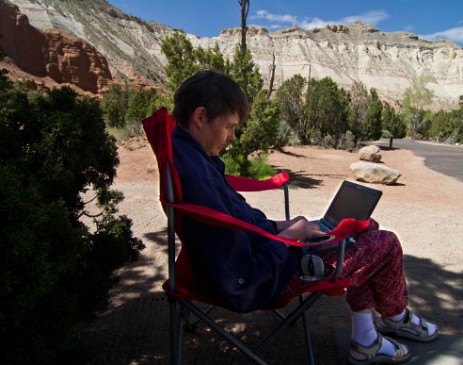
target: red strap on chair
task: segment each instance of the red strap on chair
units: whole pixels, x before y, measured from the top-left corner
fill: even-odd
[[[256,233],[271,239],[276,240],[289,245],[303,247],[307,247],[307,243],[302,243],[298,241],[277,236],[258,227],[226,214],[203,206],[191,204],[174,204],[161,200],[163,203],[172,207],[203,223],[219,226],[226,228],[242,230]],[[360,221],[353,219],[343,219],[337,227],[328,233],[334,235],[332,240],[321,243],[315,243],[309,245],[312,247],[319,247],[333,244],[342,241],[352,235],[365,231],[369,224],[369,221]]]
[[[289,176],[287,172],[281,172],[268,179],[264,180],[257,180],[245,177],[229,175],[226,175],[226,178],[230,184],[234,187],[235,190],[243,192],[251,192],[256,191],[269,190],[279,188],[289,181]]]

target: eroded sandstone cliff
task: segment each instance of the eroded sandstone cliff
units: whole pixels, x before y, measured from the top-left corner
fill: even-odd
[[[40,30],[30,25],[28,17],[20,12],[17,6],[7,2],[0,1],[0,46],[4,51],[9,59],[23,72],[39,78],[50,78],[58,84],[70,84],[83,91],[95,94],[101,93],[108,85],[113,80],[105,57],[92,46],[83,40],[73,35],[65,33],[57,29],[50,29]]]

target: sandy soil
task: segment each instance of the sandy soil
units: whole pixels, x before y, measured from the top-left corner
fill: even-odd
[[[146,246],[139,260],[120,271],[121,281],[114,291],[111,307],[92,324],[83,328],[80,333],[81,361],[87,364],[169,364],[168,329],[168,304],[160,286],[166,277],[166,244],[165,219],[157,199],[157,170],[155,158],[145,141],[141,139],[119,148],[121,162],[115,187],[126,195],[119,211],[132,219],[135,235],[143,240]],[[375,186],[383,191],[383,196],[373,216],[385,228],[395,231],[402,241],[410,295],[410,307],[438,324],[442,333],[463,335],[463,314],[460,307],[463,296],[463,225],[462,221],[463,183],[426,168],[422,159],[405,150],[382,150],[383,162],[388,166],[399,170],[402,175],[395,186]],[[291,214],[317,218],[322,215],[330,199],[343,179],[354,180],[349,165],[359,160],[357,155],[346,151],[324,150],[308,148],[286,148],[284,153],[271,153],[269,161],[276,169],[289,171],[294,188],[290,190]],[[323,297],[311,310],[312,334],[316,357],[319,364],[337,364],[334,334],[337,328],[350,326],[349,312],[343,298]],[[184,356],[184,364],[234,364],[241,361],[240,355],[215,335],[200,327],[194,336],[186,335],[184,341],[186,349]],[[228,327],[245,336],[252,343],[263,335],[267,326],[277,321],[264,312],[250,315],[234,314],[219,309],[215,315]],[[283,338],[264,351],[264,357],[274,364],[289,363],[307,363],[297,325],[283,333]],[[245,194],[248,201],[265,211],[270,218],[284,219],[283,192]]]

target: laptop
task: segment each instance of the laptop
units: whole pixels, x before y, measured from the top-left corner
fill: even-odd
[[[323,231],[327,232],[336,227],[342,219],[349,218],[353,218],[359,220],[368,220],[375,208],[383,192],[373,188],[349,181],[343,181],[334,198],[328,208],[324,216],[320,219],[319,224]]]
[[[350,181],[344,180],[330,204],[324,216],[317,222],[323,232],[328,232],[334,228],[345,218],[353,218],[359,220],[368,220],[376,206],[382,194],[380,190],[375,189],[356,183]],[[318,236],[308,237],[302,241],[309,245],[302,249],[303,255],[301,261],[301,279],[305,281],[315,281],[323,279],[328,273],[333,271],[334,267],[330,265],[326,266],[322,258],[318,255],[338,247],[339,243],[334,244],[334,245],[310,248],[310,244],[321,243],[331,241],[335,235]],[[348,246],[356,242],[357,234],[347,238],[344,242]]]
[[[353,218],[359,220],[368,220],[375,208],[382,194],[382,191],[350,181],[344,180],[330,204],[325,214],[320,220],[316,221],[322,231],[328,232],[336,227],[342,219],[349,218]],[[322,236],[320,237],[309,237],[304,241],[308,243],[317,243],[331,240],[333,236]],[[356,237],[350,237],[349,241],[354,241]]]

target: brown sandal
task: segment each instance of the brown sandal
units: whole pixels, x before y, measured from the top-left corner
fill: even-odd
[[[433,340],[438,337],[438,329],[430,336],[428,329],[428,325],[425,319],[418,317],[421,322],[417,325],[411,322],[412,316],[411,311],[407,309],[404,318],[400,321],[396,322],[390,319],[383,317],[378,318],[375,324],[377,330],[383,334],[394,335],[416,341],[421,342],[429,342]]]
[[[350,344],[349,359],[349,363],[355,365],[366,365],[374,363],[377,364],[397,364],[406,362],[410,359],[411,355],[407,347],[387,337],[385,338],[392,343],[396,350],[395,354],[392,356],[385,354],[379,353],[383,342],[383,336],[378,333],[378,338],[371,346],[367,347],[361,345],[352,340]]]

